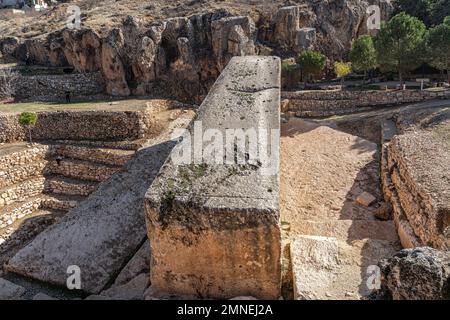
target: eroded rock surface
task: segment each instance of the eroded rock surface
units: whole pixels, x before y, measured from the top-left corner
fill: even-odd
[[[383,187],[386,198],[392,203],[394,217],[403,246],[409,248],[417,246],[429,246],[444,250],[450,249],[450,193],[449,189],[450,149],[449,139],[450,135],[450,113],[445,109],[433,111],[433,110],[401,115],[397,115],[396,121],[391,121],[391,125],[395,130],[399,130],[398,135],[393,137],[387,137],[383,150],[382,169]]]
[[[281,3],[273,6],[273,10],[270,14],[250,15],[248,10],[243,10],[242,15],[224,6],[210,11],[148,22],[140,17],[126,16],[120,24],[115,24],[108,30],[91,28],[57,31],[39,37],[23,40],[12,37],[0,38],[0,53],[6,57],[14,57],[26,63],[48,66],[70,66],[79,72],[92,72],[101,70],[106,81],[106,93],[116,96],[141,95],[156,94],[201,101],[232,56],[278,53],[295,55],[306,49],[315,49],[323,52],[332,60],[344,60],[350,48],[352,40],[358,36],[367,32],[366,23],[367,19],[366,8],[373,3],[381,5],[382,20],[387,19],[392,11],[389,0],[314,1],[310,0],[299,5],[283,7]]]
[[[427,247],[418,247],[420,248],[402,250],[391,258],[383,260],[379,263],[382,275],[381,281],[382,287],[380,293],[385,298],[391,298],[395,300],[433,300],[450,299],[450,253],[447,251],[441,251]]]
[[[251,163],[237,164],[235,158],[244,156],[244,150],[234,150],[234,142],[229,136],[227,146],[220,144],[213,154],[206,144],[199,147],[205,151],[201,159],[190,150],[185,151],[192,161],[177,163],[177,154],[184,148],[182,143],[175,149],[146,195],[146,213],[149,239],[152,248],[151,281],[153,290],[181,295],[195,295],[202,298],[231,298],[238,295],[249,295],[261,298],[278,298],[280,293],[280,240],[278,194],[278,140],[259,141],[258,145],[266,145],[269,161],[262,163],[262,155]],[[233,57],[199,109],[197,120],[201,122],[202,128],[198,129],[198,122],[189,128],[194,135],[202,134],[210,129],[225,137],[226,129],[255,130],[261,138],[265,135],[258,130],[276,130],[274,134],[279,136],[279,114],[280,60],[275,57]],[[198,143],[198,136],[194,137],[191,143]]]

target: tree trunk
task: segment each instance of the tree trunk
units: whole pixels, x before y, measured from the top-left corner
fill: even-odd
[[[345,89],[344,88],[344,83],[345,85],[344,78],[345,77],[341,77],[341,90]]]
[[[367,71],[365,69],[364,71],[363,82],[363,86],[365,86],[366,79],[366,75]]]
[[[29,142],[31,146],[32,144],[32,139],[31,132],[31,128],[28,128],[29,136]]]
[[[448,69],[447,72],[447,79],[449,86],[450,84],[450,69]]]
[[[403,78],[402,73],[403,72],[399,71],[399,78],[401,89],[402,91],[404,87],[404,82]]]

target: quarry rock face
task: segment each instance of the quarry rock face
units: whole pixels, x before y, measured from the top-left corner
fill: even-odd
[[[183,99],[201,101],[231,57],[236,56],[260,54],[265,55],[282,51],[296,55],[306,49],[320,50],[332,60],[344,60],[353,40],[358,36],[368,32],[366,24],[367,18],[366,9],[369,4],[377,4],[381,7],[382,20],[386,20],[393,10],[389,0],[360,1],[354,0],[349,1],[339,0],[337,1],[310,1],[298,6],[281,7],[273,15],[265,26],[256,27],[258,23],[248,16],[233,16],[225,10],[221,9],[188,17],[179,17],[153,22],[149,25],[128,16],[118,28],[111,29],[107,35],[101,37],[96,30],[87,29],[58,31],[50,34],[45,38],[33,38],[22,41],[8,37],[0,40],[0,52],[5,56],[14,56],[24,62],[47,66],[71,66],[78,72],[92,72],[101,70],[106,81],[106,92],[112,96],[145,95],[157,93],[163,96],[176,96]]]
[[[14,57],[16,51],[18,46],[19,46],[20,41],[18,38],[14,37],[5,37],[7,38],[0,39],[0,53],[5,57]]]
[[[268,33],[266,39],[274,42],[285,47],[285,49],[292,50],[296,52],[300,52],[305,49],[314,49],[319,50],[332,60],[343,60],[351,47],[352,40],[361,35],[369,32],[366,24],[368,15],[366,14],[366,10],[369,5],[374,4],[380,6],[381,16],[381,20],[387,20],[392,12],[392,6],[389,0],[362,1],[356,0],[344,1],[346,0],[330,1],[307,1],[301,5],[284,7],[279,9],[275,16],[272,26],[273,32]]]
[[[280,251],[278,154],[278,141],[272,141],[269,150],[274,171],[270,174],[264,174],[265,166],[260,162],[238,164],[233,159],[244,155],[233,149],[233,139],[230,147],[221,151],[234,155],[230,162],[225,163],[224,153],[217,152],[220,161],[211,161],[206,141],[202,148],[203,159],[179,163],[175,159],[183,147],[181,143],[175,148],[146,194],[145,204],[148,234],[151,247],[151,282],[154,292],[210,298],[230,298],[241,295],[247,295],[265,299],[277,299],[280,294]],[[200,108],[197,118],[203,128],[199,128],[195,122],[188,131],[194,134],[193,143],[198,143],[198,135],[213,129],[216,134],[225,136],[227,129],[279,129],[280,71],[280,60],[275,57],[246,56],[233,58],[224,70]],[[184,154],[196,157],[196,151],[187,150]]]
[[[212,22],[211,26],[212,30],[212,45],[214,54],[217,59],[217,65],[220,72],[225,67],[232,56],[251,55],[255,54],[254,42],[256,37],[256,29],[254,21],[249,17],[243,16],[241,17],[229,17],[220,19]]]
[[[448,251],[441,251],[428,247],[420,247],[413,249],[404,249],[390,259],[382,260],[379,264],[382,276],[381,281],[382,293],[395,300],[438,300],[450,298],[450,255]]]
[[[103,43],[102,48],[102,54],[101,58],[102,64],[102,72],[106,81],[106,91],[113,96],[126,96],[130,95],[130,90],[127,84],[125,76],[125,68],[121,59],[120,58],[123,52],[124,42],[124,37],[121,29],[116,28],[112,30],[107,38]]]
[[[67,29],[63,31],[62,35],[65,45],[62,49],[69,64],[73,66],[78,72],[92,72],[100,70],[101,56],[101,40],[98,34],[94,31],[89,29],[85,29],[78,31],[77,30],[73,31]]]

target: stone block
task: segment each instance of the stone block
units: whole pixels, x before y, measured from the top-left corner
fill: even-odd
[[[280,294],[280,248],[279,209],[279,169],[278,140],[270,142],[273,150],[269,148],[270,161],[265,164],[259,160],[237,164],[238,152],[231,150],[233,161],[223,163],[223,156],[231,151],[226,149],[216,163],[207,157],[193,163],[180,163],[174,160],[185,143],[181,143],[175,148],[146,195],[145,203],[148,233],[151,246],[151,282],[153,291],[181,295],[193,295],[204,298],[230,298],[238,296],[251,296],[264,299],[277,299]],[[204,133],[208,129],[215,129],[216,134],[226,136],[227,129],[263,129],[274,130],[279,138],[280,62],[277,57],[234,57],[218,79],[199,109],[197,120],[201,121],[202,127],[197,127],[198,122],[193,123],[188,132],[194,134],[194,144],[198,141],[195,135]],[[206,144],[202,147],[186,154],[193,159],[199,150],[206,154]]]
[[[25,290],[24,288],[13,283],[5,279],[1,278],[0,279],[0,300],[19,300],[25,294]]]
[[[361,205],[365,207],[369,207],[370,205],[376,201],[376,199],[374,196],[367,192],[363,192],[356,198],[356,202]]]

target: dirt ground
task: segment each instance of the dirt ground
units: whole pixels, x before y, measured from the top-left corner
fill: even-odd
[[[155,99],[138,98],[134,99],[114,100],[80,101],[67,104],[68,103],[52,102],[33,102],[11,103],[0,103],[0,114],[5,113],[18,113],[26,111],[34,112],[39,111],[66,110],[95,110],[118,111],[136,111],[145,110],[146,108],[153,107],[163,109],[185,108],[186,109],[191,108],[191,106],[172,100],[160,99]]]
[[[374,143],[335,129],[299,119],[292,118],[282,125],[281,138],[281,162],[280,201],[283,251],[284,295],[288,298],[294,287],[311,288],[300,292],[301,298],[314,299],[361,299],[369,294],[366,286],[366,267],[397,251],[397,236],[392,221],[378,221],[375,214],[383,202],[380,185],[378,146]],[[318,246],[305,249],[305,244],[299,247],[306,252],[296,252],[291,243],[305,237],[319,237],[318,243],[331,240],[337,243],[338,252],[326,251],[318,253]],[[376,199],[368,206],[360,205],[356,200],[363,192],[368,192]],[[321,263],[314,263],[317,255],[328,261],[337,261],[331,266],[325,266]],[[294,283],[288,283],[292,278]]]

